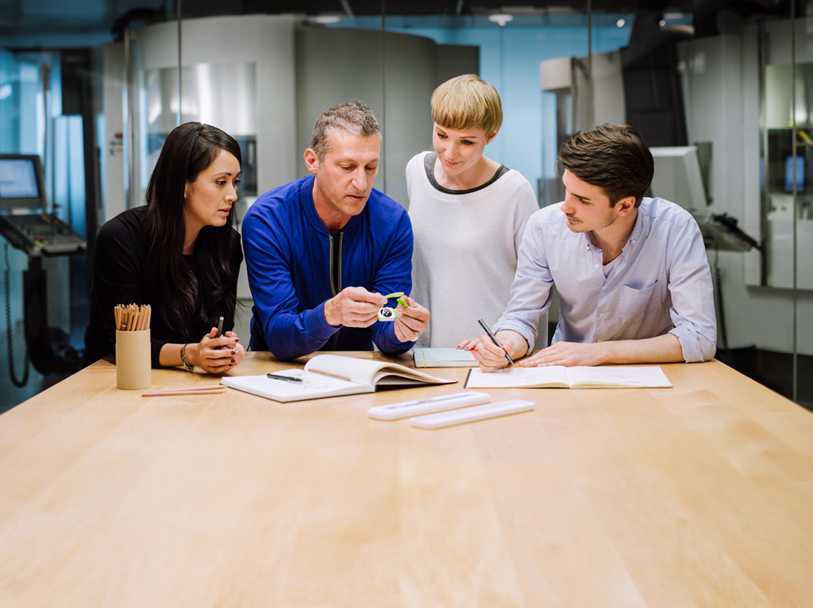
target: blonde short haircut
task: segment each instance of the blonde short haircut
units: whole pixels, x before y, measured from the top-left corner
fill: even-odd
[[[431,98],[432,119],[438,125],[446,128],[460,130],[472,128],[482,128],[489,134],[498,132],[502,122],[502,109],[500,97],[496,89],[490,84],[474,74],[465,74],[447,80],[435,89]]]

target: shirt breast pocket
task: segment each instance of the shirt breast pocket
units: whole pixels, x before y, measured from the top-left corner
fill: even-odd
[[[651,303],[659,292],[657,279],[650,283],[643,283],[633,282],[623,285],[619,296],[618,311],[621,317],[625,319],[630,319],[641,318],[647,311]]]

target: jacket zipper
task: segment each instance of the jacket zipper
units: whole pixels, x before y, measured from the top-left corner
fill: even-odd
[[[329,273],[332,295],[336,296],[341,289],[342,281],[342,239],[343,233],[340,232],[336,235],[329,235]],[[334,256],[338,255],[338,285],[334,280],[333,265],[334,267]],[[334,248],[334,239],[337,239],[337,247]],[[338,248],[338,254],[336,251]]]

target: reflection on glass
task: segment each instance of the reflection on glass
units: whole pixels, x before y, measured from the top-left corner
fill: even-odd
[[[546,60],[559,58],[587,60],[587,16],[573,11],[548,11],[535,14],[513,14],[510,20],[484,15],[451,17],[447,16],[388,15],[385,23],[387,31],[428,37],[444,49],[437,57],[454,57],[453,50],[474,49],[478,57],[476,65],[476,73],[497,87],[502,98],[505,118],[501,132],[489,146],[488,155],[526,176],[535,188],[542,204],[560,201],[557,194],[546,195],[545,185],[558,181],[555,162],[561,131],[557,126],[557,116],[570,125],[573,100],[543,90],[539,66]],[[610,14],[593,15],[593,53],[598,54],[616,51],[627,44],[634,21],[632,15]],[[330,27],[376,29],[381,27],[380,19],[370,17],[342,18]],[[439,64],[435,85],[463,72],[461,66]]]
[[[811,178],[813,167],[813,154],[808,153],[813,145],[813,110],[813,49],[801,43],[796,49],[794,66],[792,50],[787,43],[791,33],[792,21],[770,23],[768,29],[766,54],[770,62],[764,65],[764,129],[766,145],[764,155],[765,176],[763,185],[765,201],[763,220],[766,234],[765,284],[771,287],[813,289],[813,266],[805,264],[794,264],[794,259],[810,259],[813,254],[813,188]]]
[[[224,64],[208,63],[183,67],[181,71],[183,100],[178,99],[178,68],[151,69],[144,72],[144,134],[143,140],[142,187],[146,184],[166,136],[177,124],[178,113],[181,112],[181,122],[195,121],[215,125],[235,137],[240,144],[243,156],[241,194],[248,196],[257,196],[256,144],[256,71],[254,63],[234,63]]]

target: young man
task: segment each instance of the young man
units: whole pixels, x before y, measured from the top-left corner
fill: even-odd
[[[482,367],[490,370],[507,365],[505,351],[517,360],[532,351],[539,317],[549,306],[553,287],[560,295],[560,317],[552,345],[518,363],[523,366],[696,361],[711,360],[716,350],[716,327],[711,277],[703,241],[698,225],[688,212],[665,199],[644,197],[655,168],[651,154],[633,127],[607,124],[572,136],[562,147],[559,157],[566,193],[564,202],[538,210],[529,220],[522,243],[510,301],[495,328],[500,348],[481,335],[472,348]]]
[[[378,170],[381,136],[377,121],[367,106],[357,101],[333,106],[319,117],[314,127],[311,145],[303,154],[310,175],[260,196],[244,217],[242,231],[250,286],[254,300],[250,347],[254,350],[269,350],[278,359],[290,359],[318,350],[371,350],[374,342],[383,353],[398,354],[408,350],[426,326],[430,315],[424,307],[407,297],[408,307],[400,307],[395,322],[378,321],[378,310],[388,303],[383,294],[411,291],[412,229],[405,208],[372,187]]]

